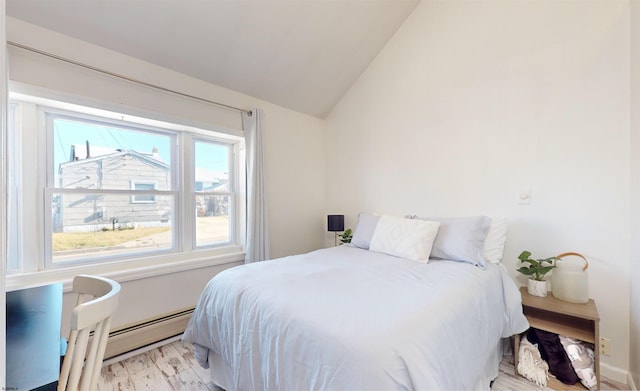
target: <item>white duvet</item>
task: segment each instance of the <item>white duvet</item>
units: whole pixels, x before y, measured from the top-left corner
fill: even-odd
[[[496,265],[490,264],[485,271],[466,263],[434,260],[426,264],[346,246],[341,246],[296,256],[231,268],[213,277],[203,292],[182,340],[194,344],[196,357],[203,367],[208,367],[208,353],[215,353],[231,370],[229,384],[220,384],[229,390],[346,390],[488,389],[490,380],[497,375],[496,353],[501,339],[527,330],[528,324],[522,313],[519,292],[510,277]]]

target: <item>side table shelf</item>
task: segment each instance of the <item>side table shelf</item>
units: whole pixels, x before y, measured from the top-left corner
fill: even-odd
[[[599,315],[594,300],[581,304],[576,304],[557,299],[550,294],[546,297],[539,297],[530,295],[525,287],[520,288],[522,299],[523,312],[531,327],[577,339],[594,345],[595,365],[595,370],[598,383],[597,388],[600,389]],[[587,389],[579,382],[572,386],[561,383],[553,377],[549,378],[549,388],[560,390],[573,389],[582,390]],[[516,376],[519,359],[518,355],[520,342],[517,334],[514,338],[514,358]]]

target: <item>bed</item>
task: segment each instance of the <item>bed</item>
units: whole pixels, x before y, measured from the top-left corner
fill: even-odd
[[[522,313],[520,296],[514,283],[500,265],[489,262],[481,267],[468,262],[437,259],[421,262],[353,246],[339,246],[294,256],[231,268],[215,276],[204,289],[182,340],[193,345],[196,358],[204,368],[210,368],[213,381],[225,390],[408,390],[431,389],[489,389],[490,382],[497,376],[505,338],[528,329],[528,324]]]

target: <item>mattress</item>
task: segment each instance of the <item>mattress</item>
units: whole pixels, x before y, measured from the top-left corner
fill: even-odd
[[[204,289],[183,337],[184,342],[193,344],[196,358],[205,369],[210,366],[212,357],[223,372],[218,385],[227,390],[304,390],[343,389],[347,390],[488,389],[490,381],[497,376],[502,339],[526,330],[529,326],[523,315],[518,289],[507,273],[497,265],[491,264],[484,270],[467,263],[439,260],[422,263],[347,246],[341,246],[270,261],[234,267],[215,276]]]

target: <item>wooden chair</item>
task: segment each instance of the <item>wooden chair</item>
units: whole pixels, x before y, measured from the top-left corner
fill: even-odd
[[[89,391],[95,389],[99,378],[111,322],[111,318],[117,307],[120,285],[115,281],[97,276],[79,275],[73,279],[73,291],[78,293],[78,302],[71,315],[71,329],[67,349],[62,366],[58,386],[58,391]],[[90,344],[90,334],[93,330]]]

